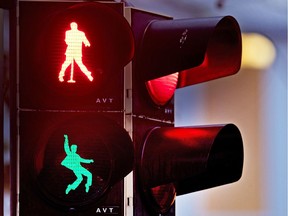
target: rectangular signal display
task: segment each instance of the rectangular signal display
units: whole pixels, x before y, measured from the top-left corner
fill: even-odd
[[[132,59],[134,43],[131,30],[123,15],[123,4],[109,3],[105,4],[95,3],[49,2],[34,2],[20,1],[19,6],[19,107],[26,109],[71,110],[75,109],[84,110],[123,110],[123,67]]]

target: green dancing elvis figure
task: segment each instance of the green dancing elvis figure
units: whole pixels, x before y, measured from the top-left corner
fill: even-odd
[[[61,165],[73,171],[75,175],[77,178],[73,183],[68,185],[65,192],[67,195],[71,190],[75,190],[80,184],[83,180],[83,176],[87,176],[87,183],[85,184],[86,192],[87,194],[92,183],[92,173],[88,171],[88,170],[81,166],[81,163],[92,163],[95,161],[92,159],[84,159],[79,156],[76,152],[77,152],[77,145],[73,144],[71,146],[71,150],[69,146],[68,136],[65,133],[64,138],[64,149],[67,155],[63,161],[62,160]]]

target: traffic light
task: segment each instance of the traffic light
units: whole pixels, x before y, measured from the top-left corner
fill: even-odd
[[[20,112],[20,201],[20,215],[28,215],[41,213],[41,215],[61,215],[65,214],[78,215],[89,215],[106,208],[113,213],[121,214],[123,198],[123,183],[119,182],[133,169],[133,145],[130,137],[126,131],[121,125],[123,122],[123,117],[117,113],[107,113],[107,116],[96,113],[77,113],[73,112],[69,113],[63,112],[52,113],[38,112]]]
[[[114,3],[89,3],[45,2],[21,1],[19,7],[19,42],[20,48],[19,52],[20,56],[19,61],[19,106],[34,109],[55,109],[116,110],[120,110],[123,106],[123,91],[120,91],[122,83],[119,81],[123,75],[123,67],[133,58],[134,48],[133,36],[129,25],[123,16],[123,5]]]
[[[109,214],[124,215],[124,177],[133,170],[134,147],[128,132],[124,129],[125,123],[124,98],[124,67],[132,58],[134,54],[134,42],[132,30],[124,17],[124,4],[114,2],[51,2],[19,1],[19,26],[18,30],[19,38],[18,102],[17,109],[19,126],[18,157],[11,159],[19,161],[19,215],[105,215]]]
[[[174,20],[170,17],[126,7],[120,2],[53,2],[19,1],[18,53],[17,108],[18,138],[19,154],[11,160],[18,161],[19,175],[19,216],[30,215],[128,215],[127,205],[133,206],[133,215],[137,216],[160,215],[175,216],[175,196],[236,181],[241,177],[243,162],[243,144],[239,130],[234,124],[206,126],[174,127],[174,92],[178,88],[234,74],[239,70],[241,61],[241,43],[240,30],[236,20],[230,16],[215,18]],[[130,197],[124,198],[125,189],[123,179],[134,167],[132,205]]]
[[[225,17],[189,19],[154,21],[149,24],[142,39],[138,59],[137,59],[143,80],[147,81],[175,73],[180,71],[178,88],[234,74],[239,70],[241,62],[241,35],[237,21],[231,16]]]
[[[166,213],[173,204],[176,195],[181,195],[221,185],[234,182],[240,179],[242,173],[243,161],[243,145],[241,135],[237,127],[231,123],[227,125],[213,125],[197,127],[178,127],[174,128],[168,127],[156,127],[150,130],[141,148],[141,155],[138,170],[145,197],[150,203],[154,210],[160,213]]]
[[[135,38],[135,56],[126,74],[132,73],[132,122],[133,140],[135,148],[134,203],[134,216],[162,215],[175,216],[175,200],[176,196],[237,181],[241,177],[243,164],[243,143],[239,129],[234,124],[182,127],[174,127],[174,92],[179,88],[237,73],[241,64],[241,35],[237,21],[231,16],[208,18],[175,20],[169,17],[133,8],[128,8],[127,13]]]

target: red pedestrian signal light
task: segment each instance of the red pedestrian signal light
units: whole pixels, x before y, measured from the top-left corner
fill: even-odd
[[[110,105],[109,109],[119,109],[123,106],[122,91],[115,90],[122,87],[119,81],[123,75],[123,68],[132,58],[134,54],[134,43],[133,34],[129,24],[123,16],[123,4],[107,3],[106,4],[94,2],[87,3],[59,2],[37,2],[21,1],[19,5],[19,78],[21,81],[19,85],[19,91],[20,95],[19,106],[34,109],[102,109],[103,103],[97,102],[105,98],[113,98],[114,102]],[[107,109],[107,102],[104,109]]]
[[[67,48],[65,53],[66,57],[66,58],[64,62],[61,67],[61,70],[59,74],[59,81],[62,82],[64,81],[65,72],[69,66],[71,67],[70,78],[67,83],[75,83],[74,76],[74,63],[76,63],[81,71],[82,72],[84,73],[91,82],[93,81],[93,77],[91,73],[83,63],[82,60],[82,44],[83,42],[86,47],[90,47],[90,43],[86,37],[84,32],[78,30],[78,24],[75,22],[71,22],[70,26],[72,30],[67,30],[65,33],[65,41],[67,45]]]

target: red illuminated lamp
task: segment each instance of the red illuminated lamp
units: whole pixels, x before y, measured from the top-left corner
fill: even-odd
[[[173,96],[178,83],[178,78],[179,74],[178,72],[170,75],[169,75],[156,79],[146,82],[146,87],[148,91],[150,96],[154,103],[161,106],[166,104]]]
[[[138,66],[141,71],[142,78],[147,82],[146,87],[153,101],[158,105],[162,105],[168,102],[173,96],[175,89],[199,83],[234,74],[239,71],[241,64],[242,43],[241,42],[241,32],[237,21],[230,15],[225,17],[198,19],[162,20],[152,21],[148,26],[143,37],[139,54]],[[173,75],[175,72],[180,72],[177,74]]]

